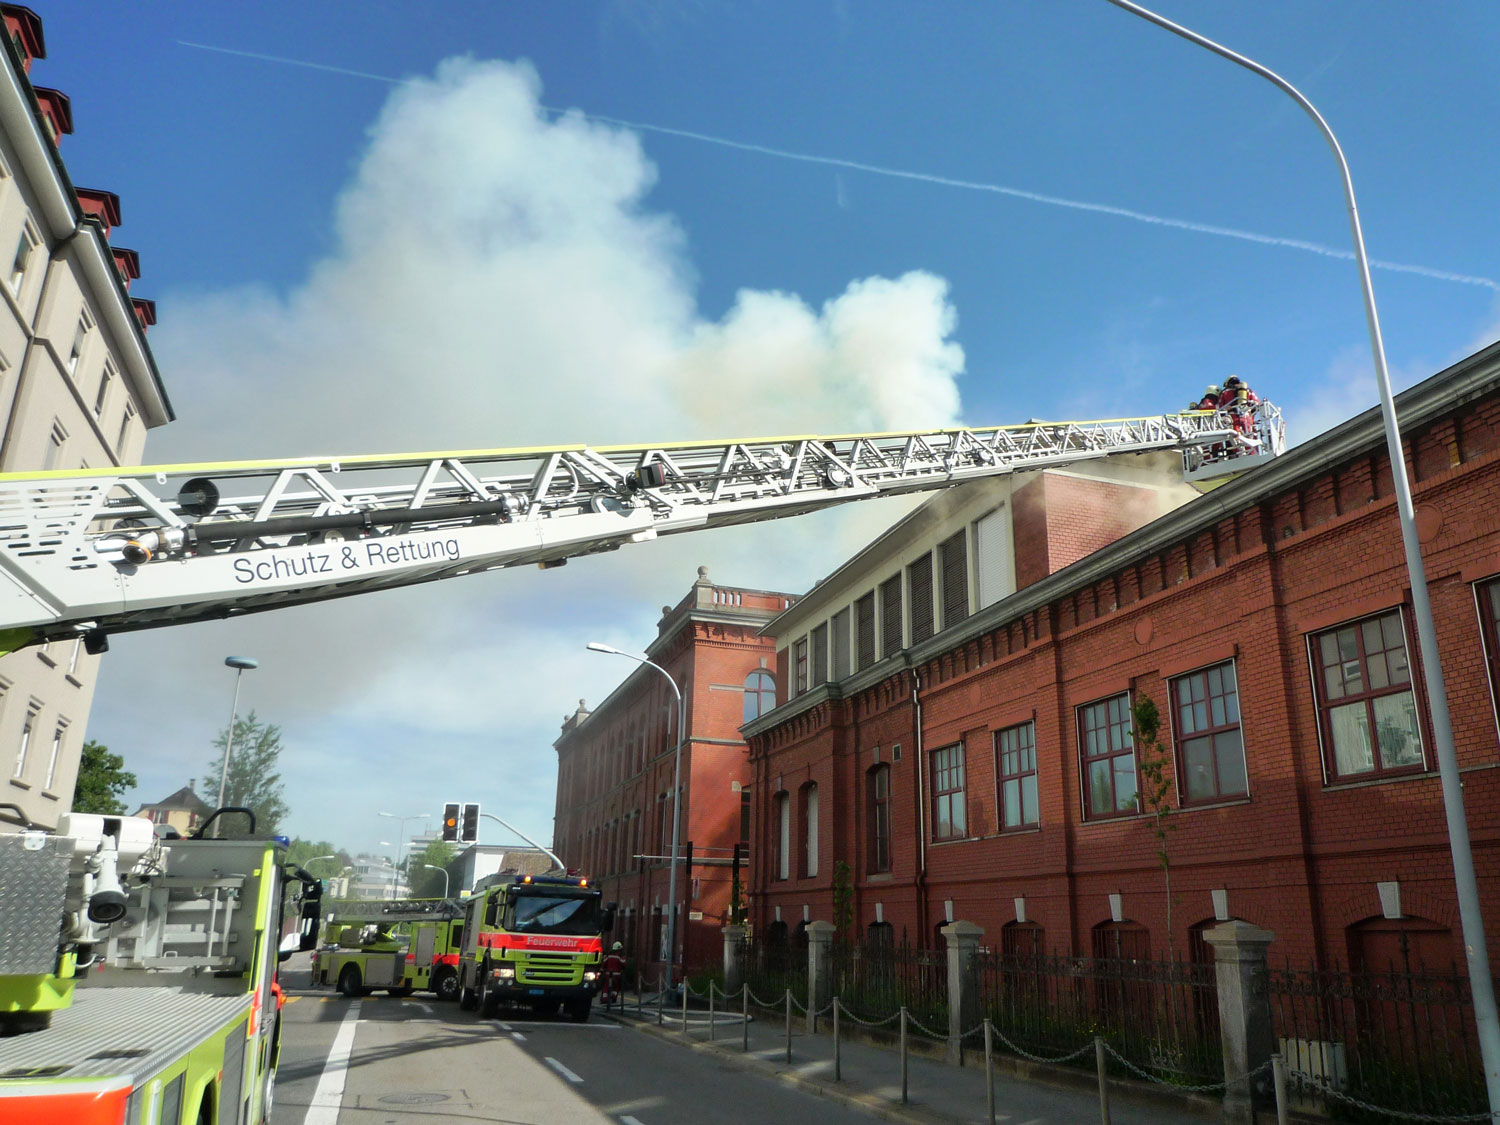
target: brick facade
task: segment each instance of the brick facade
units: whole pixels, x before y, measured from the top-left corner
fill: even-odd
[[[762,626],[792,603],[789,595],[713,584],[700,566],[697,581],[678,605],[664,607],[657,637],[644,654],[670,675],[685,696],[687,738],[683,744],[680,849],[684,861],[677,891],[679,963],[694,964],[719,957],[721,927],[728,922],[734,849],[741,840],[741,795],[750,778],[745,745],[738,729],[748,716],[774,700],[774,642],[760,633]],[[592,712],[582,705],[567,719],[554,746],[560,759],[553,847],[568,866],[592,877],[606,899],[620,904],[615,938],[625,943],[627,959],[652,978],[661,970],[668,891],[672,793],[677,739],[677,702],[671,688],[659,673],[640,665]]]
[[[1196,928],[1214,918],[1216,890],[1229,913],[1276,932],[1275,956],[1327,964],[1395,955],[1462,963],[1456,897],[1406,571],[1379,416],[1374,410],[1127,535],[1098,516],[1122,509],[1107,485],[1035,481],[1014,490],[1016,592],[930,639],[790,701],[746,727],[755,779],[752,922],[832,918],[834,860],[850,863],[857,929],[882,918],[918,945],[936,945],[935,928],[951,916],[980,923],[997,949],[1024,924],[1041,927],[1045,949],[1084,954],[1117,912],[1156,957],[1169,952],[1167,896],[1150,819],[1128,800],[1141,751],[1127,742],[1112,756],[1108,718],[1149,697],[1159,708],[1170,785],[1171,949],[1190,953]],[[1500,754],[1492,668],[1500,592],[1492,605],[1486,585],[1500,573],[1500,344],[1416,386],[1398,399],[1482,898],[1491,925],[1500,914]],[[777,877],[777,793],[795,795],[808,779],[818,784],[822,861],[817,878]],[[876,871],[874,770],[889,769],[889,871]],[[1224,698],[1226,686],[1240,706],[1238,722],[1172,706],[1168,690]],[[1035,784],[1035,823],[1005,824],[1001,768],[1009,766],[1016,812],[1026,785]],[[800,624],[836,610],[844,592],[821,585],[790,614]],[[961,794],[942,794],[954,775],[934,772],[935,754],[960,746],[965,769]],[[1376,883],[1397,882],[1406,923],[1384,924]],[[1026,782],[1024,752],[1000,759],[996,737],[1034,741],[1034,781]],[[1389,942],[1391,929],[1431,930],[1440,936]],[[1091,774],[1082,770],[1089,731],[1096,733]],[[1022,519],[1045,524],[1046,537],[1025,533]]]

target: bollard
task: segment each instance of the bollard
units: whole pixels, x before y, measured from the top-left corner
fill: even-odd
[[[792,1052],[791,1047],[791,1028],[792,994],[789,987],[785,991],[785,1029],[786,1051],[786,1062],[790,1065]]]
[[[664,980],[660,975],[658,978],[658,991],[657,1020],[658,1026],[662,1026],[664,1021],[664,1003],[665,989]]]
[[[1281,1053],[1272,1053],[1271,1059],[1277,1118],[1277,1125],[1287,1125],[1288,1120],[1287,1113],[1286,1076],[1285,1063]]]
[[[748,1038],[749,1016],[748,1012],[750,991],[747,982],[742,984],[742,1005],[743,1031],[742,1050],[748,1054]]]
[[[713,1041],[715,1037],[715,1011],[714,996],[716,988],[716,984],[711,979],[709,994],[709,1020],[708,1035],[709,1041]]]
[[[681,1022],[681,1029],[684,1036],[686,1036],[688,1031],[687,1022],[688,988],[686,978],[680,984],[682,991]]]
[[[899,1011],[900,1075],[902,1104],[908,1104],[908,1066],[907,1043],[907,1009],[903,1004]]]
[[[995,1125],[996,1121],[993,1047],[992,1036],[992,1026],[987,1016],[983,1022],[985,1059],[987,1119],[990,1125]]]
[[[841,1081],[840,1016],[839,998],[835,996],[832,1000],[833,1009],[832,1022],[834,1077],[835,1082]]]
[[[1096,1065],[1098,1078],[1101,1119],[1102,1125],[1111,1125],[1107,1080],[1107,1066],[1104,1040],[1096,1035],[1095,1040]]]

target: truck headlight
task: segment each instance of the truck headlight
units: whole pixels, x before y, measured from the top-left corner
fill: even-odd
[[[497,976],[501,979],[514,979],[516,972],[515,968],[510,966],[500,966],[497,971]]]
[[[591,982],[597,979],[598,974],[594,971],[585,971],[583,975],[583,980],[586,982]]]

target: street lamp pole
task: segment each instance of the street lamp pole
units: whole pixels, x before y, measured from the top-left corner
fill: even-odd
[[[681,819],[679,805],[681,797],[681,760],[685,731],[685,698],[672,676],[664,669],[650,660],[600,643],[590,642],[586,646],[589,651],[622,656],[654,669],[663,676],[671,687],[678,704],[678,717],[674,767],[674,781],[672,799],[672,830],[667,931],[666,986],[671,987],[676,951],[676,894],[678,875]]]
[[[427,869],[437,870],[444,876],[444,886],[443,899],[448,898],[449,882],[449,874],[445,868],[425,863],[420,865]]]
[[[236,669],[235,686],[233,696],[230,722],[226,735],[226,744],[221,769],[221,776],[216,807],[223,807],[227,777],[227,768],[232,749],[237,718],[237,703],[243,671],[258,668],[258,661],[248,657],[229,656],[225,658],[225,665]]]
[[[566,867],[555,853],[550,849],[540,844],[531,837],[513,825],[496,815],[490,813],[480,812],[481,818],[492,820],[519,836],[528,843],[549,856],[558,870],[566,872]]]
[[[1263,77],[1288,95],[1313,119],[1335,157],[1342,180],[1375,367],[1385,433],[1429,703],[1468,970],[1491,1114],[1500,1113],[1500,1029],[1481,909],[1445,686],[1412,500],[1364,240],[1347,161],[1330,127],[1310,101],[1281,76],[1256,62],[1129,0],[1108,0],[1119,7]]]
[[[399,820],[401,837],[398,842],[397,863],[399,872],[399,864],[409,857],[409,841],[404,826],[407,821],[419,819],[430,820],[430,814],[414,814],[407,816],[400,816],[388,812],[380,811],[377,816]],[[395,893],[397,882],[393,877],[393,891],[392,898],[397,897]]]

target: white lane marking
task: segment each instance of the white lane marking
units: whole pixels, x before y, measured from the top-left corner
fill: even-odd
[[[336,1034],[304,1120],[304,1125],[336,1125],[342,1102],[361,1004],[357,1000],[350,1007]]]
[[[581,1084],[584,1080],[555,1058],[548,1056],[544,1061],[564,1078],[570,1082],[576,1084]]]
[[[424,1002],[416,1001],[415,1006],[419,1007],[421,1010],[429,1015],[431,1015],[433,1011],[432,1007],[428,1004]]]
[[[520,1032],[512,1031],[511,1035],[514,1040],[518,1042],[526,1042],[527,1036]]]
[[[622,1125],[644,1125],[636,1117],[629,1115],[622,1115],[620,1118]]]
[[[496,1020],[497,1026],[503,1031],[511,1032],[511,1027],[507,1022]]]

